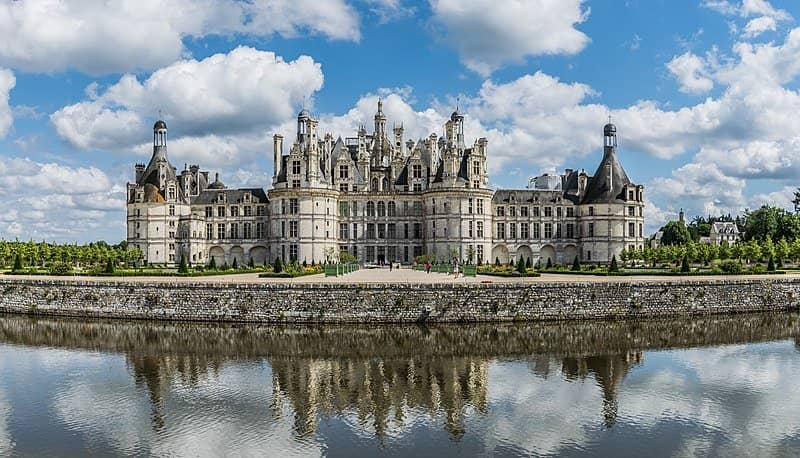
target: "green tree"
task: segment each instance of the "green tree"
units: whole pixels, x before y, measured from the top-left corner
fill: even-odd
[[[275,273],[279,273],[283,271],[283,264],[280,257],[276,257],[273,266],[273,272]]]
[[[212,256],[208,267],[211,270],[216,270],[217,268],[215,257]]]
[[[781,263],[789,259],[791,249],[789,243],[785,238],[781,238],[775,245],[775,254],[777,258],[779,263]]]
[[[681,272],[686,273],[690,272],[690,266],[689,259],[688,255],[684,255],[684,256],[681,263]]]
[[[14,257],[13,271],[19,271],[23,269],[22,257],[21,256],[19,252]]]
[[[180,261],[178,269],[178,273],[184,274],[188,274],[189,271],[187,263],[184,255],[182,254],[180,258]]]
[[[662,229],[662,238],[661,240],[663,245],[683,245],[690,242],[692,240],[689,231],[683,223],[679,221],[669,221]]]
[[[526,271],[526,264],[523,256],[520,256],[519,260],[518,260],[516,268],[518,272],[523,273],[527,272]]]
[[[611,261],[609,265],[609,272],[619,272],[619,269],[616,257],[616,255],[612,255],[612,257]]]
[[[234,270],[238,268],[238,264],[237,259],[238,258],[234,257],[232,263],[232,269],[234,269]]]
[[[762,241],[768,237],[777,238],[779,225],[786,212],[781,208],[764,205],[756,211],[745,211],[745,224],[744,239],[747,241],[753,240]]]
[[[553,265],[552,260],[549,256],[547,259],[546,266],[546,268],[547,270],[552,269]]]
[[[769,258],[767,269],[768,271],[773,272],[776,270],[774,259],[771,255]]]
[[[580,271],[581,267],[580,260],[578,255],[577,254],[574,258],[571,268],[572,271]]]
[[[114,261],[112,257],[108,257],[107,260],[106,266],[104,270],[104,273],[110,274],[114,274],[115,268]]]

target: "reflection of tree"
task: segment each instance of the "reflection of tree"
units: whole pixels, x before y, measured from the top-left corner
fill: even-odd
[[[610,428],[615,424],[618,406],[617,393],[624,378],[632,367],[641,364],[643,360],[643,353],[634,351],[616,355],[594,356],[579,358],[564,358],[562,362],[562,371],[567,378],[578,378],[582,379],[592,374],[603,392],[603,412],[605,425]]]
[[[447,431],[455,438],[463,437],[465,409],[471,406],[479,412],[486,413],[488,408],[487,393],[487,361],[471,358],[410,358],[400,359],[356,359],[312,360],[289,358],[271,358],[270,363],[273,371],[274,411],[279,414],[284,403],[289,401],[295,414],[295,429],[301,435],[313,434],[317,427],[317,418],[350,411],[355,412],[361,425],[371,424],[377,438],[383,440],[392,422],[395,426],[402,426],[409,411],[413,409],[420,409],[433,416],[440,412],[444,413]]]

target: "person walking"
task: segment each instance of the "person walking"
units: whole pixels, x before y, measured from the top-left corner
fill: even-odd
[[[389,271],[392,272],[393,266],[393,262],[389,262]]]
[[[428,259],[425,264],[426,273],[428,274],[430,273],[431,265],[430,261]]]
[[[454,274],[454,278],[456,278],[457,279],[459,275],[459,265],[457,261],[455,259],[454,262],[453,266],[454,266],[453,270]]]

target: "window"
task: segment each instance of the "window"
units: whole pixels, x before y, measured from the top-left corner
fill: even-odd
[[[251,223],[248,222],[243,224],[243,238],[247,239],[251,239],[252,237],[252,228]]]
[[[540,225],[539,223],[534,223],[533,226],[533,238],[535,239],[539,239],[541,238]]]
[[[520,223],[520,238],[523,239],[528,239],[530,236],[529,227],[529,223],[523,222],[524,223]]]
[[[392,217],[396,216],[396,204],[394,201],[390,201],[387,205],[387,212],[388,216]]]
[[[299,179],[293,179],[291,183],[291,187],[294,188],[300,188],[300,183],[301,183]]]
[[[385,239],[386,237],[386,224],[382,223],[381,223],[377,225],[378,233],[378,238],[381,239]]]
[[[553,234],[552,232],[552,228],[553,230],[552,223],[547,222],[549,223],[544,223],[544,238],[547,239],[551,239]]]
[[[348,184],[346,183],[340,183],[339,189],[341,193],[342,191],[343,193],[348,191]]]
[[[368,217],[374,217],[375,215],[375,203],[371,201],[368,201],[366,207],[366,212]]]
[[[232,223],[230,229],[230,238],[235,239],[239,239],[238,223]]]
[[[527,206],[524,206],[520,207],[520,216],[523,217],[528,217],[529,215],[529,209]]]
[[[505,238],[505,223],[501,222],[498,222],[496,226],[496,238]]]
[[[259,223],[256,223],[256,238],[261,239],[262,239],[266,238],[265,223],[261,222],[257,222]]]
[[[421,223],[414,223],[413,229],[414,239],[418,239],[422,238],[422,232]]]
[[[289,245],[289,257],[291,262],[296,262],[298,258],[298,245],[296,244],[293,244]]]
[[[226,238],[225,229],[225,223],[221,223],[217,225],[217,238],[220,239],[224,239]]]
[[[629,190],[628,193],[628,200],[634,200],[634,192],[633,190]]]
[[[483,214],[484,204],[483,199],[478,199],[477,202],[477,214]]]
[[[476,224],[476,234],[477,238],[483,238],[484,236],[484,229],[483,222],[479,220]]]
[[[340,165],[339,168],[339,178],[341,179],[345,179],[349,178],[349,167],[346,165]]]
[[[559,239],[562,237],[562,225],[561,223],[557,223],[556,226],[556,232],[555,236],[558,240]]]
[[[259,205],[257,208],[257,216],[265,216],[266,212],[266,207],[263,205]]]
[[[574,208],[572,207],[567,207],[566,210],[566,216],[569,217],[574,217]]]
[[[413,191],[416,192],[421,192],[422,190],[422,184],[420,183],[414,183],[413,186]]]
[[[480,161],[474,161],[473,164],[473,174],[476,175],[480,175],[481,173],[481,166]]]
[[[206,239],[210,240],[213,239],[213,225],[211,224],[206,224]]]
[[[252,207],[248,205],[243,207],[243,215],[246,217],[251,217],[252,215]]]
[[[339,216],[345,217],[349,216],[349,202],[343,201],[339,203]]]
[[[563,210],[562,207],[558,207],[556,208],[557,212],[557,217],[560,218],[561,218],[563,214]]]
[[[298,237],[298,221],[290,221],[289,224],[289,237]]]
[[[538,207],[533,207],[533,216],[535,217],[539,217],[540,215],[540,208]]]
[[[516,223],[509,223],[509,238],[514,239],[516,239]]]
[[[413,204],[413,208],[414,216],[422,216],[422,203],[419,201],[415,201]]]
[[[404,223],[404,238],[407,239],[409,238],[409,225],[408,223]]]
[[[628,223],[628,236],[630,237],[634,237],[636,236],[635,231],[635,224],[631,222],[632,223]]]
[[[414,164],[412,167],[412,178],[422,178],[422,165],[420,164]]]
[[[169,205],[169,216],[175,216],[175,205]]]
[[[589,216],[593,216],[594,214],[594,208],[590,206],[589,208],[588,206],[588,212]]]
[[[628,216],[635,216],[635,207],[631,206],[629,206],[628,209]]]
[[[239,215],[239,207],[237,206],[231,206],[230,211],[230,216],[233,217],[238,217]]]
[[[509,206],[508,211],[508,216],[513,217],[517,216],[516,215],[516,207],[514,206]]]
[[[292,161],[292,174],[293,174],[297,175],[301,173],[301,162],[297,160],[293,160],[295,161]]]
[[[473,214],[473,200],[474,199],[470,198],[468,200],[468,214]]]
[[[639,226],[639,237],[643,237],[643,224],[640,223]],[[732,237],[728,237],[728,239],[732,240]]]
[[[352,237],[353,239],[357,239],[358,237],[358,225],[357,223],[353,223],[352,228]]]
[[[591,261],[591,251],[587,249],[585,257],[587,261]]]
[[[369,239],[375,239],[375,224],[373,223],[369,223],[367,224],[366,233],[366,238]]]
[[[396,239],[396,224],[394,223],[389,223],[387,226],[387,235],[389,239]]]
[[[217,216],[220,217],[224,217],[226,216],[226,212],[225,207],[219,206],[221,207],[217,207]]]
[[[572,223],[567,223],[566,226],[566,238],[574,238],[574,224]]]
[[[345,240],[349,238],[349,224],[345,223],[340,223],[339,228],[339,237],[340,239]]]
[[[473,237],[473,221],[468,221],[468,237],[471,238]]]
[[[505,216],[505,207],[501,206],[497,206],[499,207],[496,207],[496,216]]]
[[[484,257],[483,245],[478,245],[476,250],[477,254],[477,262],[479,263],[483,263]]]
[[[299,202],[297,198],[290,198],[289,201],[289,214],[298,214],[299,212]]]
[[[594,235],[594,223],[588,223],[587,235],[590,237],[593,237]]]
[[[544,216],[547,217],[552,217],[552,207],[544,207]]]
[[[377,216],[380,217],[385,217],[386,215],[386,206],[384,202],[381,201],[377,203]]]

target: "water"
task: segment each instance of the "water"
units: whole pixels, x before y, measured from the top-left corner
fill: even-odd
[[[800,456],[800,318],[794,313],[639,322],[367,327],[362,326],[284,327],[89,321],[0,316],[0,455],[25,456],[373,456],[576,455],[611,456]]]

